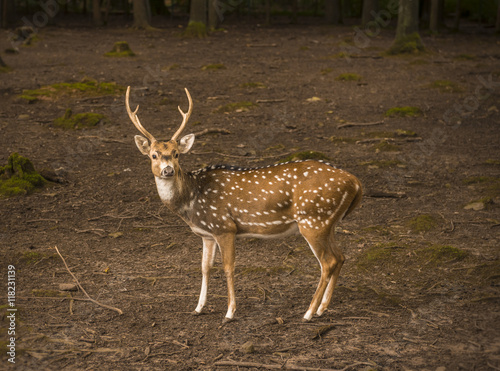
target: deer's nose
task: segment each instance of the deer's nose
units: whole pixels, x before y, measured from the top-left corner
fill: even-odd
[[[168,165],[169,166],[164,167],[161,172],[161,176],[164,177],[170,177],[174,175],[174,168],[172,166]]]

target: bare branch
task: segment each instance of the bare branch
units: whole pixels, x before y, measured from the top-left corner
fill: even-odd
[[[59,251],[56,245],[54,247],[57,253],[61,258],[67,270],[73,278],[76,283],[81,290],[89,300],[95,304],[103,307],[109,309],[113,310],[117,312],[121,315],[123,314],[123,311],[118,308],[106,305],[99,302],[93,299],[89,296],[76,277],[71,271],[68,266],[64,258]]]

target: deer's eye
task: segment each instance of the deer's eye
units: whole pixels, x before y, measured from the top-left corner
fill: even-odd
[[[154,153],[152,156],[153,159],[156,159],[157,157],[156,153],[155,155]]]
[[[179,158],[179,153],[175,152],[177,153],[174,153],[174,158],[177,158],[175,159]]]

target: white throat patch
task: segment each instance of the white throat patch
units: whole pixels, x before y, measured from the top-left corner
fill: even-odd
[[[164,202],[170,202],[173,198],[175,194],[175,180],[173,179],[164,179],[155,176],[155,181],[157,186],[157,190],[161,200]]]

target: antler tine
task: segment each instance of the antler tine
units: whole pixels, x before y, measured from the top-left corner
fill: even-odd
[[[149,133],[142,125],[137,115],[138,110],[140,106],[137,106],[136,110],[132,112],[132,111],[129,104],[130,86],[128,86],[126,93],[126,109],[129,116],[129,117],[138,130],[149,139],[150,142],[156,141],[152,134]]]
[[[191,95],[186,87],[185,90],[189,103],[188,113],[184,113],[180,107],[178,105],[178,109],[182,116],[183,116],[183,120],[180,127],[179,128],[172,137],[171,140],[176,140],[180,135],[184,129],[189,119],[192,112],[193,107]]]

